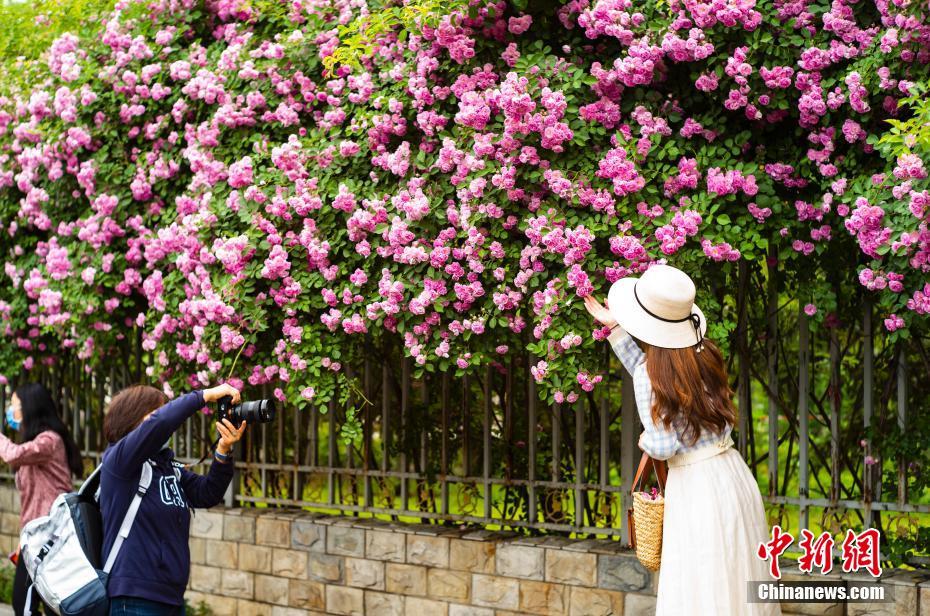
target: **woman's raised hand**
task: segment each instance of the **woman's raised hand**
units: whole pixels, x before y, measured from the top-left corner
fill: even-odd
[[[594,319],[603,326],[612,327],[618,323],[616,321],[612,316],[608,309],[603,305],[592,295],[584,296],[584,306]]]
[[[231,401],[233,405],[239,404],[241,400],[241,396],[239,390],[228,384],[223,384],[203,391],[204,402],[209,403],[215,402],[226,396],[230,396],[232,399]]]

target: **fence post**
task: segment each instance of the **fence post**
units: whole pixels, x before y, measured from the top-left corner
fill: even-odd
[[[810,361],[809,350],[809,318],[799,301],[799,372],[798,395],[799,435],[799,496],[801,500],[799,515],[799,531],[809,527],[809,510],[807,502],[809,495],[809,372]]]
[[[622,492],[620,517],[621,525],[621,536],[626,536],[628,544],[631,540],[627,526],[626,511],[632,505],[630,493],[635,472],[637,459],[636,452],[640,422],[636,411],[633,381],[632,376],[623,366],[622,373],[621,439],[621,466]]]
[[[737,350],[739,366],[737,389],[739,419],[738,424],[738,450],[745,460],[750,437],[749,432],[752,428],[751,388],[749,358],[747,339],[748,311],[747,289],[749,282],[748,262],[744,259],[740,259],[738,266],[738,281],[737,304],[738,315],[737,336]]]
[[[585,415],[587,406],[583,397],[571,407],[575,414],[575,440],[574,471],[575,510],[574,521],[576,528],[580,529],[584,523],[584,494],[582,490],[582,485],[585,481],[584,473]]]
[[[484,489],[484,518],[491,518],[491,508],[493,500],[493,489],[490,481],[491,467],[491,436],[490,432],[491,424],[492,400],[492,371],[489,364],[485,369],[485,376],[484,409],[482,429],[483,433],[483,445],[482,474]]]
[[[905,344],[901,341],[898,348],[897,383],[897,397],[898,425],[902,435],[906,429],[907,415],[907,361]],[[907,500],[907,462],[902,455],[898,462],[898,495],[897,499],[899,504],[904,505]]]
[[[840,435],[839,422],[839,415],[841,400],[840,352],[837,328],[831,328],[829,341],[830,349],[830,366],[829,385],[831,446],[830,450],[831,468],[831,486],[830,490],[831,500],[835,503],[840,497],[841,486],[839,444]]]
[[[527,517],[529,522],[536,523],[538,518],[538,512],[536,486],[537,425],[537,413],[538,393],[535,378],[530,374],[527,378],[528,382],[528,432],[527,436],[528,458],[528,470],[527,474],[528,484],[528,507]],[[535,364],[536,359],[531,353],[528,357],[527,365],[531,366]]]
[[[769,495],[774,497],[777,492],[778,468],[778,402],[777,397],[779,389],[778,384],[778,362],[777,353],[778,317],[777,255],[773,242],[767,262],[768,280],[768,296],[767,300],[768,328],[766,343],[766,350],[768,361],[768,384],[770,391],[768,398],[768,461]]]
[[[874,358],[872,324],[872,311],[870,298],[865,298],[863,304],[863,340],[862,344],[863,362],[863,424],[866,431],[870,428],[873,411],[873,364]],[[863,486],[864,524],[866,528],[871,527],[873,515],[872,507],[873,497],[873,485],[874,469],[864,461],[871,459],[871,439],[866,438],[863,454]]]

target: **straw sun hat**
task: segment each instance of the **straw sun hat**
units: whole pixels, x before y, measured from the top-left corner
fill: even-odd
[[[703,312],[694,303],[696,290],[693,281],[683,271],[668,265],[659,264],[651,267],[639,278],[627,277],[614,282],[608,293],[608,309],[613,317],[622,328],[634,337],[650,345],[665,348],[685,348],[697,345],[698,353],[703,347],[703,339],[707,325]]]

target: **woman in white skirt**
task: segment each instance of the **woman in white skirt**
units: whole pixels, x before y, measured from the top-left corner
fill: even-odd
[[[655,459],[668,461],[661,561],[658,584],[656,616],[781,615],[778,603],[748,603],[748,581],[771,581],[767,563],[757,556],[758,546],[770,538],[760,491],[745,461],[734,448],[730,433],[737,417],[721,351],[705,337],[706,323],[702,311],[694,304],[695,286],[686,273],[667,265],[654,265],[639,278],[626,277],[611,285],[606,308],[591,296],[584,299],[586,308],[599,323],[612,329],[607,340],[633,378],[636,403],[645,430],[638,441],[641,449]]]

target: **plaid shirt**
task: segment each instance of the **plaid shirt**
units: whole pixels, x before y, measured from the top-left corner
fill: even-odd
[[[651,409],[653,405],[654,395],[649,377],[646,369],[645,354],[629,334],[618,326],[608,339],[614,352],[633,377],[635,398],[640,418],[645,429],[640,440],[640,447],[653,458],[665,460],[676,454],[695,450],[724,438],[730,433],[732,426],[728,426],[722,434],[703,432],[694,444],[689,446],[683,443],[681,437],[684,430],[680,422],[673,422],[672,428],[667,428],[661,423],[656,426],[651,415]]]

